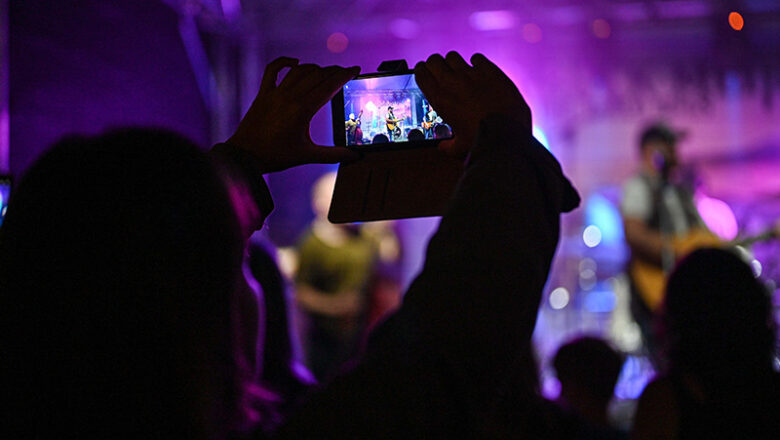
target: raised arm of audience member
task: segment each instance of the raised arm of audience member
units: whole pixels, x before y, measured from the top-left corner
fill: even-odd
[[[246,236],[261,228],[265,219],[273,208],[273,202],[262,175],[309,163],[334,163],[358,158],[359,154],[342,147],[317,146],[312,140],[309,132],[311,119],[318,110],[328,102],[345,83],[359,73],[359,67],[345,68],[336,66],[322,67],[311,64],[299,64],[297,59],[282,57],[271,62],[266,68],[257,97],[241,121],[236,131],[227,142],[216,145],[210,153],[219,158],[227,172],[231,190],[230,196],[239,209],[239,217]],[[278,77],[283,68],[291,68],[279,82]]]
[[[335,380],[288,422],[279,434],[285,438],[380,437],[399,438],[495,436],[511,427],[495,426],[497,400],[510,383],[518,384],[524,399],[535,394],[535,380],[530,341],[542,289],[547,277],[559,234],[559,214],[577,207],[579,198],[553,156],[531,137],[531,112],[514,84],[491,62],[481,54],[471,58],[472,68],[454,51],[445,58],[435,54],[414,69],[418,83],[443,118],[452,123],[456,138],[439,146],[448,153],[468,157],[466,170],[449,208],[428,248],[424,268],[407,292],[402,307],[374,332],[365,358],[351,372]]]

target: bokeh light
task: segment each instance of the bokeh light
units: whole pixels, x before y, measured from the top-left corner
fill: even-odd
[[[391,21],[389,25],[389,29],[392,34],[398,38],[405,39],[415,39],[420,33],[420,25],[415,21],[404,18],[400,18]]]
[[[744,26],[744,19],[742,15],[735,11],[730,13],[728,18],[730,26],[737,31],[741,31]]]
[[[611,33],[611,27],[609,23],[605,19],[599,18],[592,21],[592,30],[595,36],[600,39],[606,39],[610,37]]]
[[[514,12],[506,10],[494,10],[492,11],[481,11],[472,13],[469,17],[469,22],[472,27],[477,30],[487,31],[494,30],[502,30],[514,28],[516,20]]]
[[[732,240],[737,236],[739,229],[737,220],[734,213],[727,203],[721,200],[701,195],[697,198],[696,205],[698,212],[708,228],[719,237],[726,240]]]
[[[533,23],[529,23],[524,25],[522,31],[523,37],[527,42],[532,43],[539,43],[542,39],[542,31],[539,25]]]
[[[558,287],[551,292],[549,296],[549,303],[552,308],[556,310],[562,309],[568,305],[570,298],[569,292],[566,288],[562,287]]]
[[[348,46],[349,40],[345,34],[340,32],[335,32],[330,35],[327,40],[327,47],[330,52],[335,53],[340,53],[345,51]]]
[[[583,240],[587,247],[592,248],[600,244],[602,239],[602,235],[601,231],[597,226],[593,225],[589,225],[584,229],[583,234]]]

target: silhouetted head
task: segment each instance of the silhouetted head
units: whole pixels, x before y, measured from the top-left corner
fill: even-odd
[[[383,134],[379,134],[375,135],[372,141],[372,144],[384,143],[388,143],[389,139],[387,135]]]
[[[583,415],[597,414],[605,419],[599,422],[605,422],[607,406],[612,397],[623,363],[621,356],[603,340],[592,337],[580,337],[560,347],[553,360],[553,364],[558,378],[561,384],[561,396],[573,410]]]
[[[452,137],[452,133],[450,127],[446,124],[438,124],[434,129],[434,139],[444,139]]]
[[[18,422],[41,437],[84,435],[107,436],[219,438],[225,426],[237,420],[242,397],[241,368],[234,345],[232,309],[240,273],[242,242],[238,223],[221,179],[209,159],[190,142],[174,134],[162,131],[134,129],[87,138],[61,140],[29,169],[13,197],[0,236],[0,306],[12,331],[0,335],[12,350],[3,361],[9,367],[12,381],[20,386],[17,403]]]
[[[423,140],[426,138],[421,130],[415,128],[415,129],[410,130],[406,138],[410,141],[416,141]]]
[[[694,252],[681,261],[669,278],[661,321],[671,369],[700,375],[706,381],[708,377],[733,377],[749,375],[770,368],[775,337],[769,297],[765,288],[754,275],[750,267],[735,255],[727,251],[716,249],[702,249]]]

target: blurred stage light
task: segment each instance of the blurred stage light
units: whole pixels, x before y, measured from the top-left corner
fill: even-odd
[[[585,269],[580,272],[579,277],[579,286],[583,291],[587,291],[591,290],[596,286],[597,282],[596,272],[591,269]]]
[[[558,310],[562,309],[568,305],[570,298],[569,292],[566,288],[562,287],[558,287],[551,292],[548,300],[550,305],[553,309]]]
[[[532,134],[546,149],[550,150],[548,140],[543,130],[534,124],[532,127]]]
[[[600,19],[595,19],[592,23],[592,30],[595,36],[600,39],[606,39],[610,37],[611,33],[611,27],[609,23],[604,19],[598,18]]]
[[[339,32],[335,32],[330,35],[327,40],[327,47],[330,52],[335,53],[340,53],[345,51],[348,45],[349,41],[347,37],[344,33]]]
[[[731,12],[728,17],[730,26],[737,31],[741,31],[744,26],[744,18],[740,13],[736,12]]]
[[[585,258],[579,261],[579,271],[581,272],[585,270],[590,270],[595,272],[597,269],[597,263],[591,258]]]
[[[474,29],[483,31],[511,29],[515,26],[516,20],[514,13],[508,10],[495,10],[491,11],[481,11],[472,13],[469,18],[469,23]]]
[[[585,309],[593,313],[607,313],[614,310],[616,303],[616,299],[615,294],[611,291],[603,289],[598,289],[590,292],[585,296],[584,303]]]
[[[586,245],[591,248],[596,246],[601,243],[602,237],[602,232],[597,226],[593,225],[589,225],[584,229],[583,234],[583,240]]]
[[[399,18],[391,21],[389,25],[389,29],[392,34],[398,38],[405,39],[415,39],[420,33],[420,25],[415,21],[403,18]]]
[[[539,43],[542,39],[542,31],[538,24],[533,23],[529,23],[524,25],[522,31],[523,37],[527,42],[532,43]]]
[[[722,239],[728,240],[732,240],[738,235],[738,224],[735,216],[728,204],[721,200],[701,195],[696,199],[696,206],[702,219],[710,230]]]
[[[585,223],[596,226],[601,231],[601,241],[608,246],[616,246],[624,243],[624,235],[622,225],[622,218],[617,207],[604,196],[598,193],[593,193],[588,199],[585,208]]]

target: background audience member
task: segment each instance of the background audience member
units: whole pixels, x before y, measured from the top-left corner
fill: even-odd
[[[633,439],[687,438],[727,439],[746,438],[777,439],[780,435],[780,380],[773,368],[775,332],[768,293],[748,266],[732,253],[716,249],[701,249],[682,260],[669,279],[661,320],[663,331],[661,338],[666,348],[669,366],[664,374],[647,386],[640,399],[632,435]]]
[[[296,300],[301,313],[303,343],[308,366],[319,380],[324,380],[336,372],[344,362],[357,353],[358,347],[367,318],[368,288],[378,257],[378,245],[373,238],[362,233],[360,224],[333,224],[328,221],[327,216],[336,178],[336,172],[323,174],[315,183],[312,192],[312,206],[315,216],[310,226],[304,233],[297,247]]]
[[[620,438],[620,433],[611,427],[608,417],[608,409],[623,363],[622,357],[603,340],[593,337],[580,337],[561,346],[554,357],[553,362],[557,377],[561,385],[561,391],[558,402],[564,410],[569,411],[607,438]]]
[[[411,130],[410,130],[407,136],[408,141],[418,141],[426,139],[424,133],[419,129],[415,128]]]
[[[389,138],[384,134],[381,133],[374,136],[372,142],[370,143],[374,144],[383,143],[387,143],[389,142]]]

